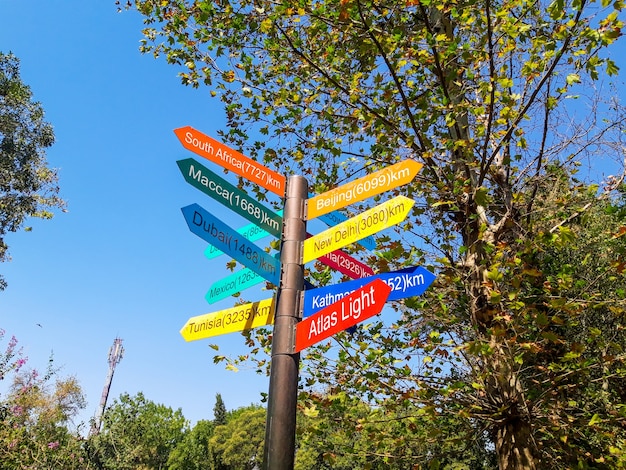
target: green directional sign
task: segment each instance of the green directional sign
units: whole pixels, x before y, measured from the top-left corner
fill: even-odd
[[[187,182],[232,210],[276,237],[281,238],[282,218],[216,174],[194,160],[190,158],[178,161],[177,162],[181,172]]]

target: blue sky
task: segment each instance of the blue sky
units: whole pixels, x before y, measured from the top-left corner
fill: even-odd
[[[122,392],[143,392],[148,399],[181,410],[191,422],[212,418],[215,394],[220,392],[228,409],[260,402],[260,394],[268,390],[268,379],[248,369],[233,373],[213,363],[209,343],[219,344],[223,354],[236,355],[247,353],[240,334],[232,334],[186,344],[178,332],[189,317],[232,307],[232,298],[210,305],[203,298],[212,283],[227,274],[224,257],[211,262],[204,258],[205,243],[189,231],[179,208],[197,202],[235,228],[249,223],[185,183],[175,161],[194,156],[182,147],[172,130],[189,125],[212,137],[225,124],[220,104],[204,89],[196,90],[181,85],[175,67],[138,52],[142,23],[135,11],[118,13],[113,1],[0,0],[0,52],[12,52],[21,59],[21,76],[43,106],[56,135],[56,143],[48,152],[49,165],[59,169],[62,198],[67,199],[69,212],[59,214],[51,221],[30,221],[34,231],[10,234],[7,238],[13,261],[0,265],[0,270],[10,285],[0,296],[0,327],[18,338],[32,367],[44,368],[51,353],[63,376],[76,376],[83,388],[89,405],[77,421],[87,421],[96,411],[108,369],[107,355],[115,337],[123,338],[125,355],[115,372],[109,403]],[[249,300],[262,300],[270,294],[253,287],[245,292]],[[215,166],[195,156],[205,166],[218,172]]]
[[[186,343],[178,332],[189,317],[233,306],[230,298],[209,306],[203,297],[212,283],[225,274],[225,257],[210,262],[203,257],[205,243],[190,232],[179,208],[197,202],[237,228],[248,223],[186,183],[175,161],[195,156],[183,148],[172,129],[189,125],[213,137],[224,122],[219,102],[206,91],[181,86],[175,67],[138,52],[142,23],[136,11],[117,13],[114,2],[0,0],[0,52],[13,52],[21,61],[21,76],[46,111],[46,120],[54,126],[57,141],[47,154],[50,166],[59,168],[61,195],[68,203],[68,213],[58,213],[52,221],[29,221],[34,230],[7,236],[12,262],[0,264],[0,268],[9,285],[0,295],[0,327],[18,338],[32,367],[44,368],[52,351],[62,376],[75,375],[84,389],[89,405],[79,420],[88,420],[97,410],[108,369],[107,355],[115,337],[122,337],[125,355],[115,372],[109,403],[122,392],[133,394],[142,391],[148,399],[182,410],[188,420],[212,419],[215,394],[220,392],[228,409],[261,402],[260,392],[267,392],[268,379],[245,369],[235,374],[213,363],[208,340]],[[237,355],[247,352],[240,334],[212,338],[224,354]],[[253,288],[245,292],[250,301],[268,298],[269,293]],[[217,167],[196,156],[218,173]]]

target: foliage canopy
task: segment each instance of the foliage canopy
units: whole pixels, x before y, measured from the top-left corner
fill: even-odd
[[[27,217],[52,218],[51,209],[64,207],[64,203],[58,196],[57,175],[56,170],[49,168],[45,159],[45,150],[54,143],[54,133],[51,125],[44,120],[44,112],[40,103],[34,101],[30,88],[22,82],[19,72],[19,60],[11,54],[0,53],[0,261],[6,261],[8,257],[5,234],[18,231],[22,227]],[[5,280],[0,277],[0,290],[6,286]]]
[[[229,125],[220,135],[228,143],[270,166],[306,176],[317,193],[408,157],[424,163],[424,169],[415,183],[384,196],[402,193],[417,200],[412,215],[395,234],[379,236],[376,253],[360,253],[374,268],[385,271],[422,263],[436,271],[439,279],[423,299],[411,299],[395,306],[401,314],[391,325],[379,321],[307,352],[303,380],[311,398],[347,394],[362,397],[389,411],[389,416],[418,411],[420,415],[451,424],[441,432],[466,438],[485,433],[493,444],[500,469],[622,465],[624,461],[623,355],[624,267],[623,171],[625,114],[606,79],[619,71],[609,54],[622,29],[623,2],[575,0],[504,1],[410,0],[227,1],[139,0],[133,4],[145,18],[143,50],[182,68],[182,82],[194,86],[206,85],[223,103]],[[581,169],[602,166],[616,172],[599,189]],[[309,270],[313,281],[329,280],[328,273],[318,266]],[[249,342],[267,346],[264,335],[252,333]],[[381,199],[350,207],[354,213]]]

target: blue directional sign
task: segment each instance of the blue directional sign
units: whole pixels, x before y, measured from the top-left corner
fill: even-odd
[[[269,233],[258,226],[256,224],[252,223],[238,229],[237,230],[243,237],[251,241],[256,241],[270,235]],[[223,254],[221,251],[211,245],[210,245],[205,249],[204,253],[207,259],[212,259],[219,256]],[[284,211],[280,210],[276,214],[282,217]]]
[[[436,276],[425,268],[416,266],[397,271],[379,274],[365,278],[358,279],[334,285],[304,291],[303,316],[305,317],[309,316],[326,307],[334,303],[375,279],[380,279],[391,287],[391,291],[386,301],[398,300],[423,294],[430,285],[435,280]]]
[[[242,236],[197,204],[192,204],[181,209],[189,228],[193,233],[261,276],[276,285],[280,283],[280,264],[278,260]]]
[[[254,224],[249,224],[244,227],[237,229],[237,233],[241,234],[245,238],[250,241],[253,242],[270,235],[269,233],[261,228]],[[219,256],[224,253],[212,245],[208,245],[204,252],[207,259],[212,259]]]

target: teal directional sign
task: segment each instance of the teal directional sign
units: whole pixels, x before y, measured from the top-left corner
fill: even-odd
[[[256,241],[269,235],[269,233],[254,224],[249,224],[239,229],[237,229],[237,233],[241,234],[243,237],[252,242]],[[211,259],[215,258],[223,254],[223,252],[212,245],[209,245],[204,252],[206,258]]]
[[[224,278],[211,285],[210,290],[206,293],[205,298],[209,304],[211,304],[223,299],[231,296],[236,293],[258,284],[265,282],[265,279],[248,268],[243,269]]]
[[[254,242],[265,237],[270,235],[268,232],[262,229],[255,224],[249,224],[236,230],[237,232],[250,241]],[[211,245],[210,245],[205,249],[204,253],[207,259],[212,259],[219,256],[224,253]],[[283,210],[281,210],[276,213],[282,217]]]
[[[208,303],[211,304],[235,294],[255,285],[265,282],[265,279],[248,268],[243,269],[224,278],[211,285],[211,286],[205,297]],[[274,257],[278,260],[281,254],[277,253]]]
[[[392,289],[386,301],[398,300],[423,294],[436,278],[434,274],[422,267],[411,267],[402,270],[379,274],[338,284],[308,290],[304,291],[303,317],[307,317],[343,298],[375,279],[380,279]]]
[[[273,235],[280,238],[282,230],[282,217],[259,203],[254,199],[193,159],[189,159],[177,161],[180,170],[187,182],[232,210]]]
[[[197,204],[192,204],[181,209],[189,228],[193,233],[261,276],[276,285],[280,284],[280,265],[279,261],[242,236]]]

